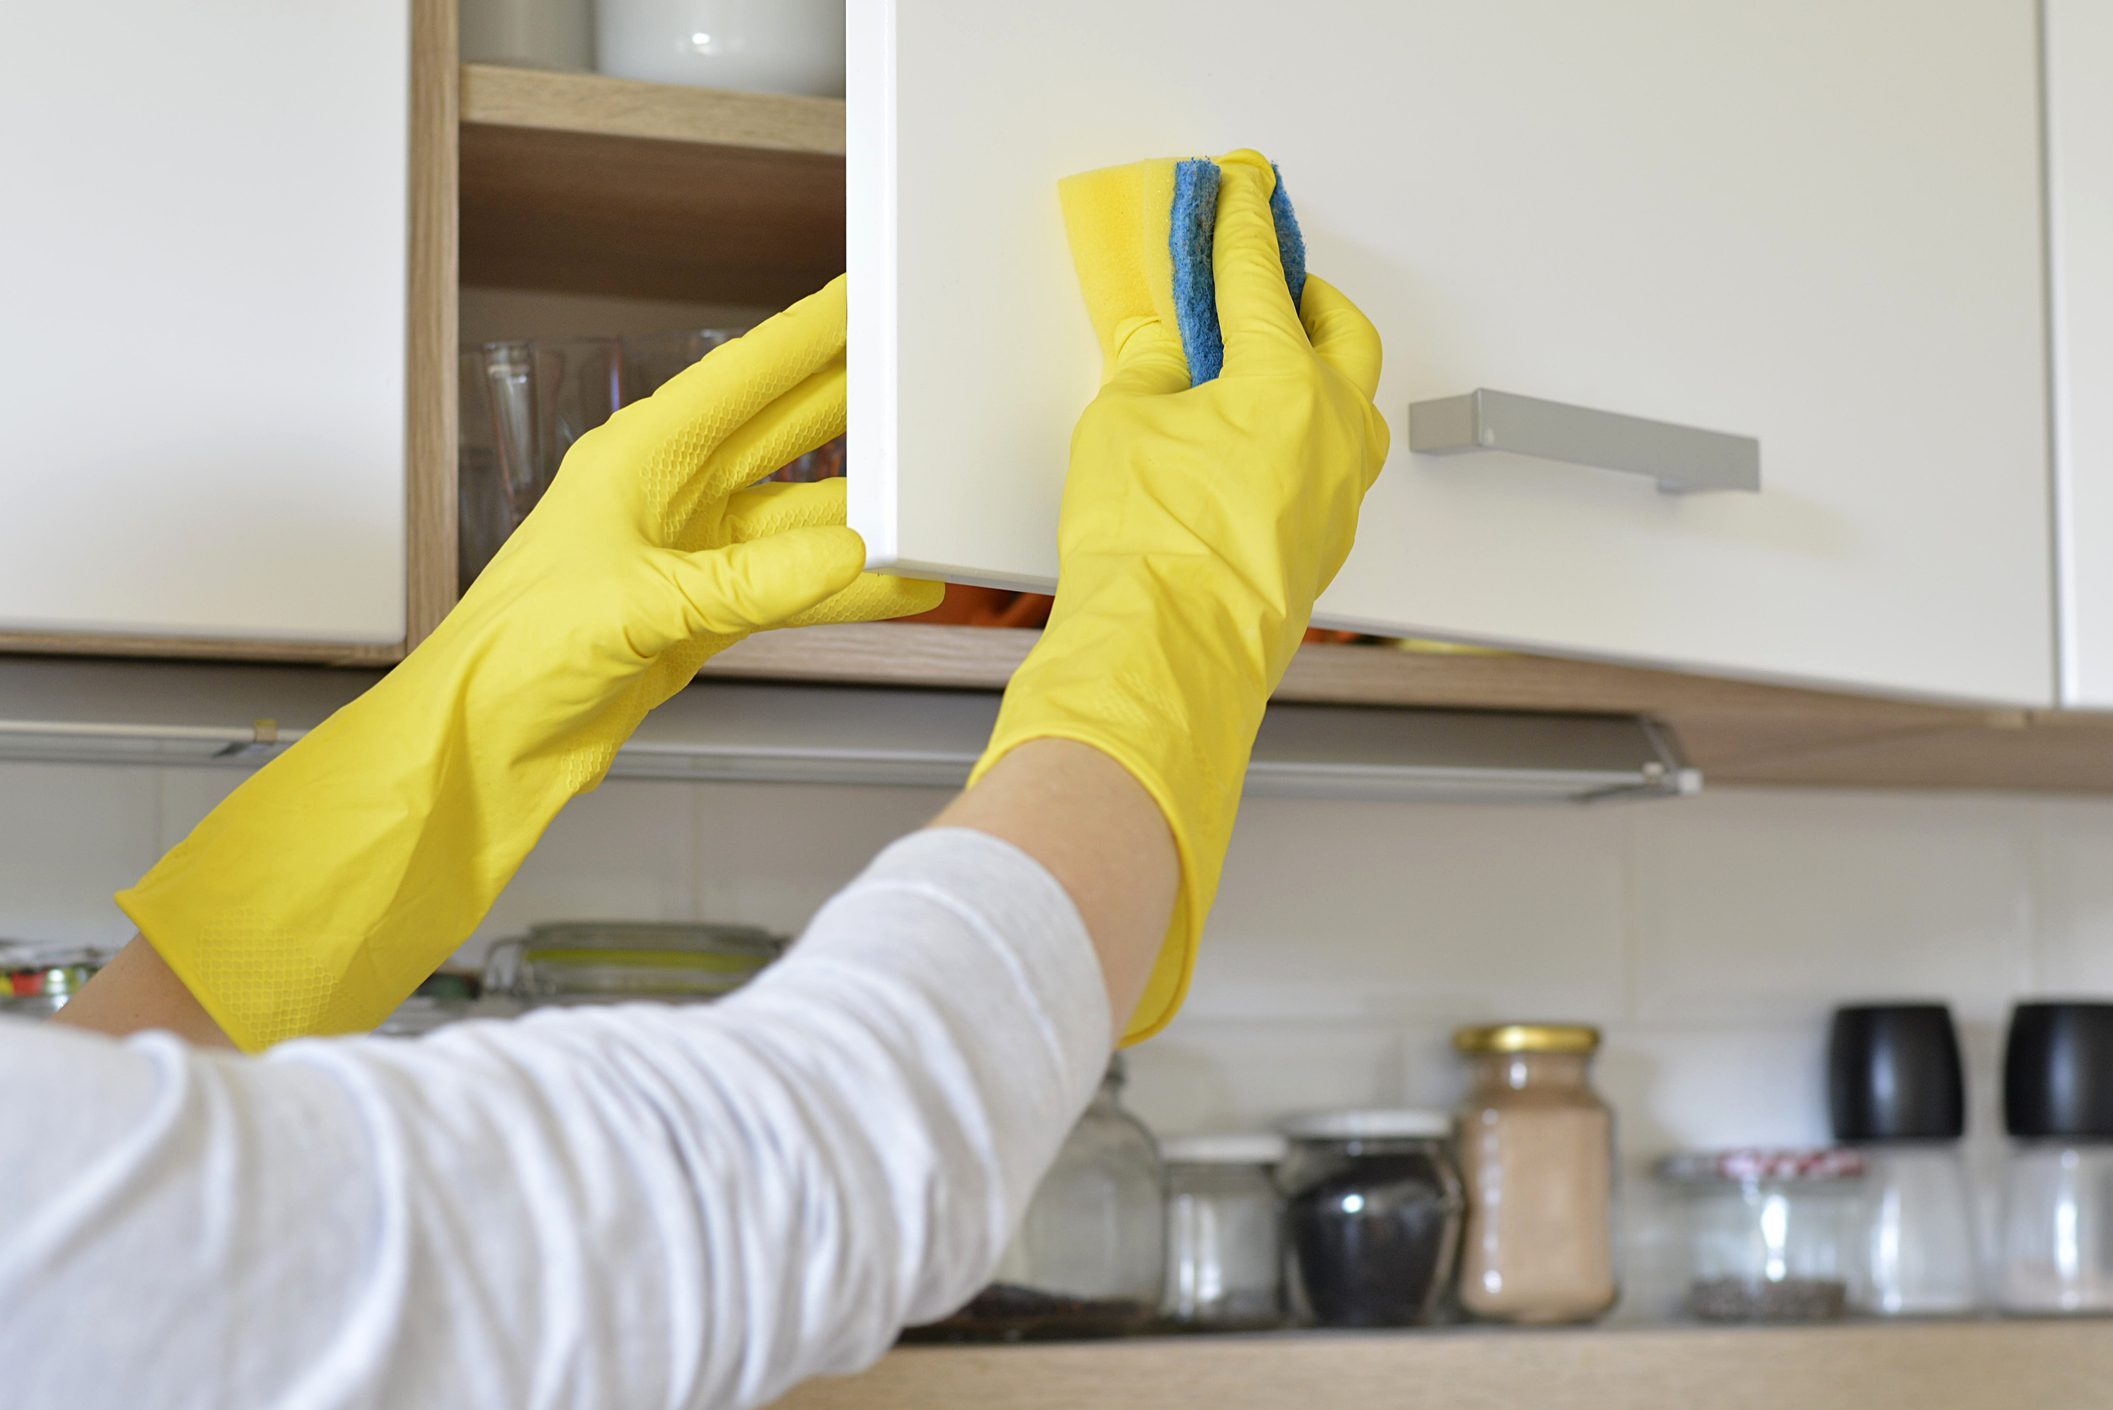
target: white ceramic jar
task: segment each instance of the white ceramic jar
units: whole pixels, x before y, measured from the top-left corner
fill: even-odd
[[[599,70],[613,76],[663,83],[827,97],[843,97],[845,61],[845,0],[599,0],[596,25]]]

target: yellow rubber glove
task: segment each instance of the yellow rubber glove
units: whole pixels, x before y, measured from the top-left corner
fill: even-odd
[[[1318,596],[1349,555],[1362,499],[1384,464],[1390,433],[1372,401],[1382,360],[1379,338],[1368,320],[1333,287],[1309,277],[1299,310],[1288,294],[1268,203],[1275,179],[1262,156],[1243,150],[1225,158],[1215,226],[1215,286],[1226,351],[1222,376],[1192,388],[1178,334],[1143,278],[1128,275],[1155,256],[1129,252],[1141,239],[1164,264],[1166,219],[1108,196],[1156,187],[1152,179],[1095,173],[1062,189],[1076,264],[1109,355],[1103,387],[1075,431],[1059,521],[1060,583],[1044,637],[1012,680],[979,774],[1025,740],[1055,736],[1093,745],[1125,765],[1165,812],[1183,874],[1170,932],[1125,1040],[1134,1043],[1169,1023],[1186,992],[1198,937],[1218,884],[1252,745],[1266,702],[1292,657]]]
[[[755,481],[842,432],[845,422],[845,295],[842,279],[703,360],[575,443],[547,494],[433,635],[384,679],[242,785],[118,903],[233,1041],[251,1050],[292,1035],[370,1030],[468,936],[563,804],[597,784],[644,714],[687,684],[705,658],[757,629],[904,615],[937,605],[940,586],[861,574],[865,548],[844,522],[843,483],[755,485]]]

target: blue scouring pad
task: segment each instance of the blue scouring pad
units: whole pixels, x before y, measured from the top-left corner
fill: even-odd
[[[1177,162],[1169,240],[1173,271],[1173,293],[1181,337],[1194,386],[1216,378],[1222,370],[1224,358],[1223,336],[1216,306],[1213,264],[1215,216],[1221,177],[1217,163],[1207,159],[1193,159]],[[1305,244],[1279,170],[1270,203],[1287,284],[1295,308],[1301,300],[1306,277]]]

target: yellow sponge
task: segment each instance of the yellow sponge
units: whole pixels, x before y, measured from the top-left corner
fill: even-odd
[[[1169,157],[1070,176],[1059,183],[1059,196],[1078,279],[1105,361],[1112,362],[1120,323],[1132,317],[1153,315],[1171,327],[1177,323],[1173,294],[1173,265],[1168,253],[1177,161]]]
[[[1111,364],[1126,321],[1146,317],[1178,330],[1193,385],[1218,377],[1224,358],[1223,336],[1216,309],[1213,257],[1216,211],[1221,175],[1217,161],[1197,158],[1152,160],[1073,176],[1060,183],[1059,192],[1074,262],[1106,364]],[[1270,204],[1281,260],[1294,307],[1301,302],[1306,276],[1304,242],[1280,174],[1276,173]]]

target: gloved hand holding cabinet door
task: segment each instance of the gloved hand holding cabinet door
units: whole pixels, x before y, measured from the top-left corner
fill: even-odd
[[[1075,430],[1059,525],[1059,587],[1046,634],[1013,679],[977,777],[1019,743],[1054,736],[1093,745],[1120,762],[1158,802],[1175,840],[1183,874],[1171,927],[1126,1039],[1149,1037],[1173,1018],[1188,985],[1196,944],[1218,882],[1256,729],[1321,594],[1349,554],[1362,500],[1386,459],[1389,429],[1372,401],[1381,367],[1381,342],[1369,321],[1335,288],[1309,277],[1296,307],[1285,278],[1269,162],[1244,150],[1221,159],[1213,257],[1223,374],[1193,386],[1168,279],[1169,222],[1150,203],[1173,199],[1172,162],[1072,178],[1062,191],[1075,260],[1107,358],[1103,386]]]
[[[906,615],[936,606],[940,587],[862,573],[864,544],[844,523],[843,483],[757,485],[765,475],[844,431],[846,299],[842,279],[713,353],[575,444],[546,496],[437,630],[386,678],[245,783],[119,901],[154,948],[237,1045],[251,1050],[296,1035],[370,1030],[468,936],[565,801],[595,786],[646,713],[687,684],[703,660],[755,630]]]

